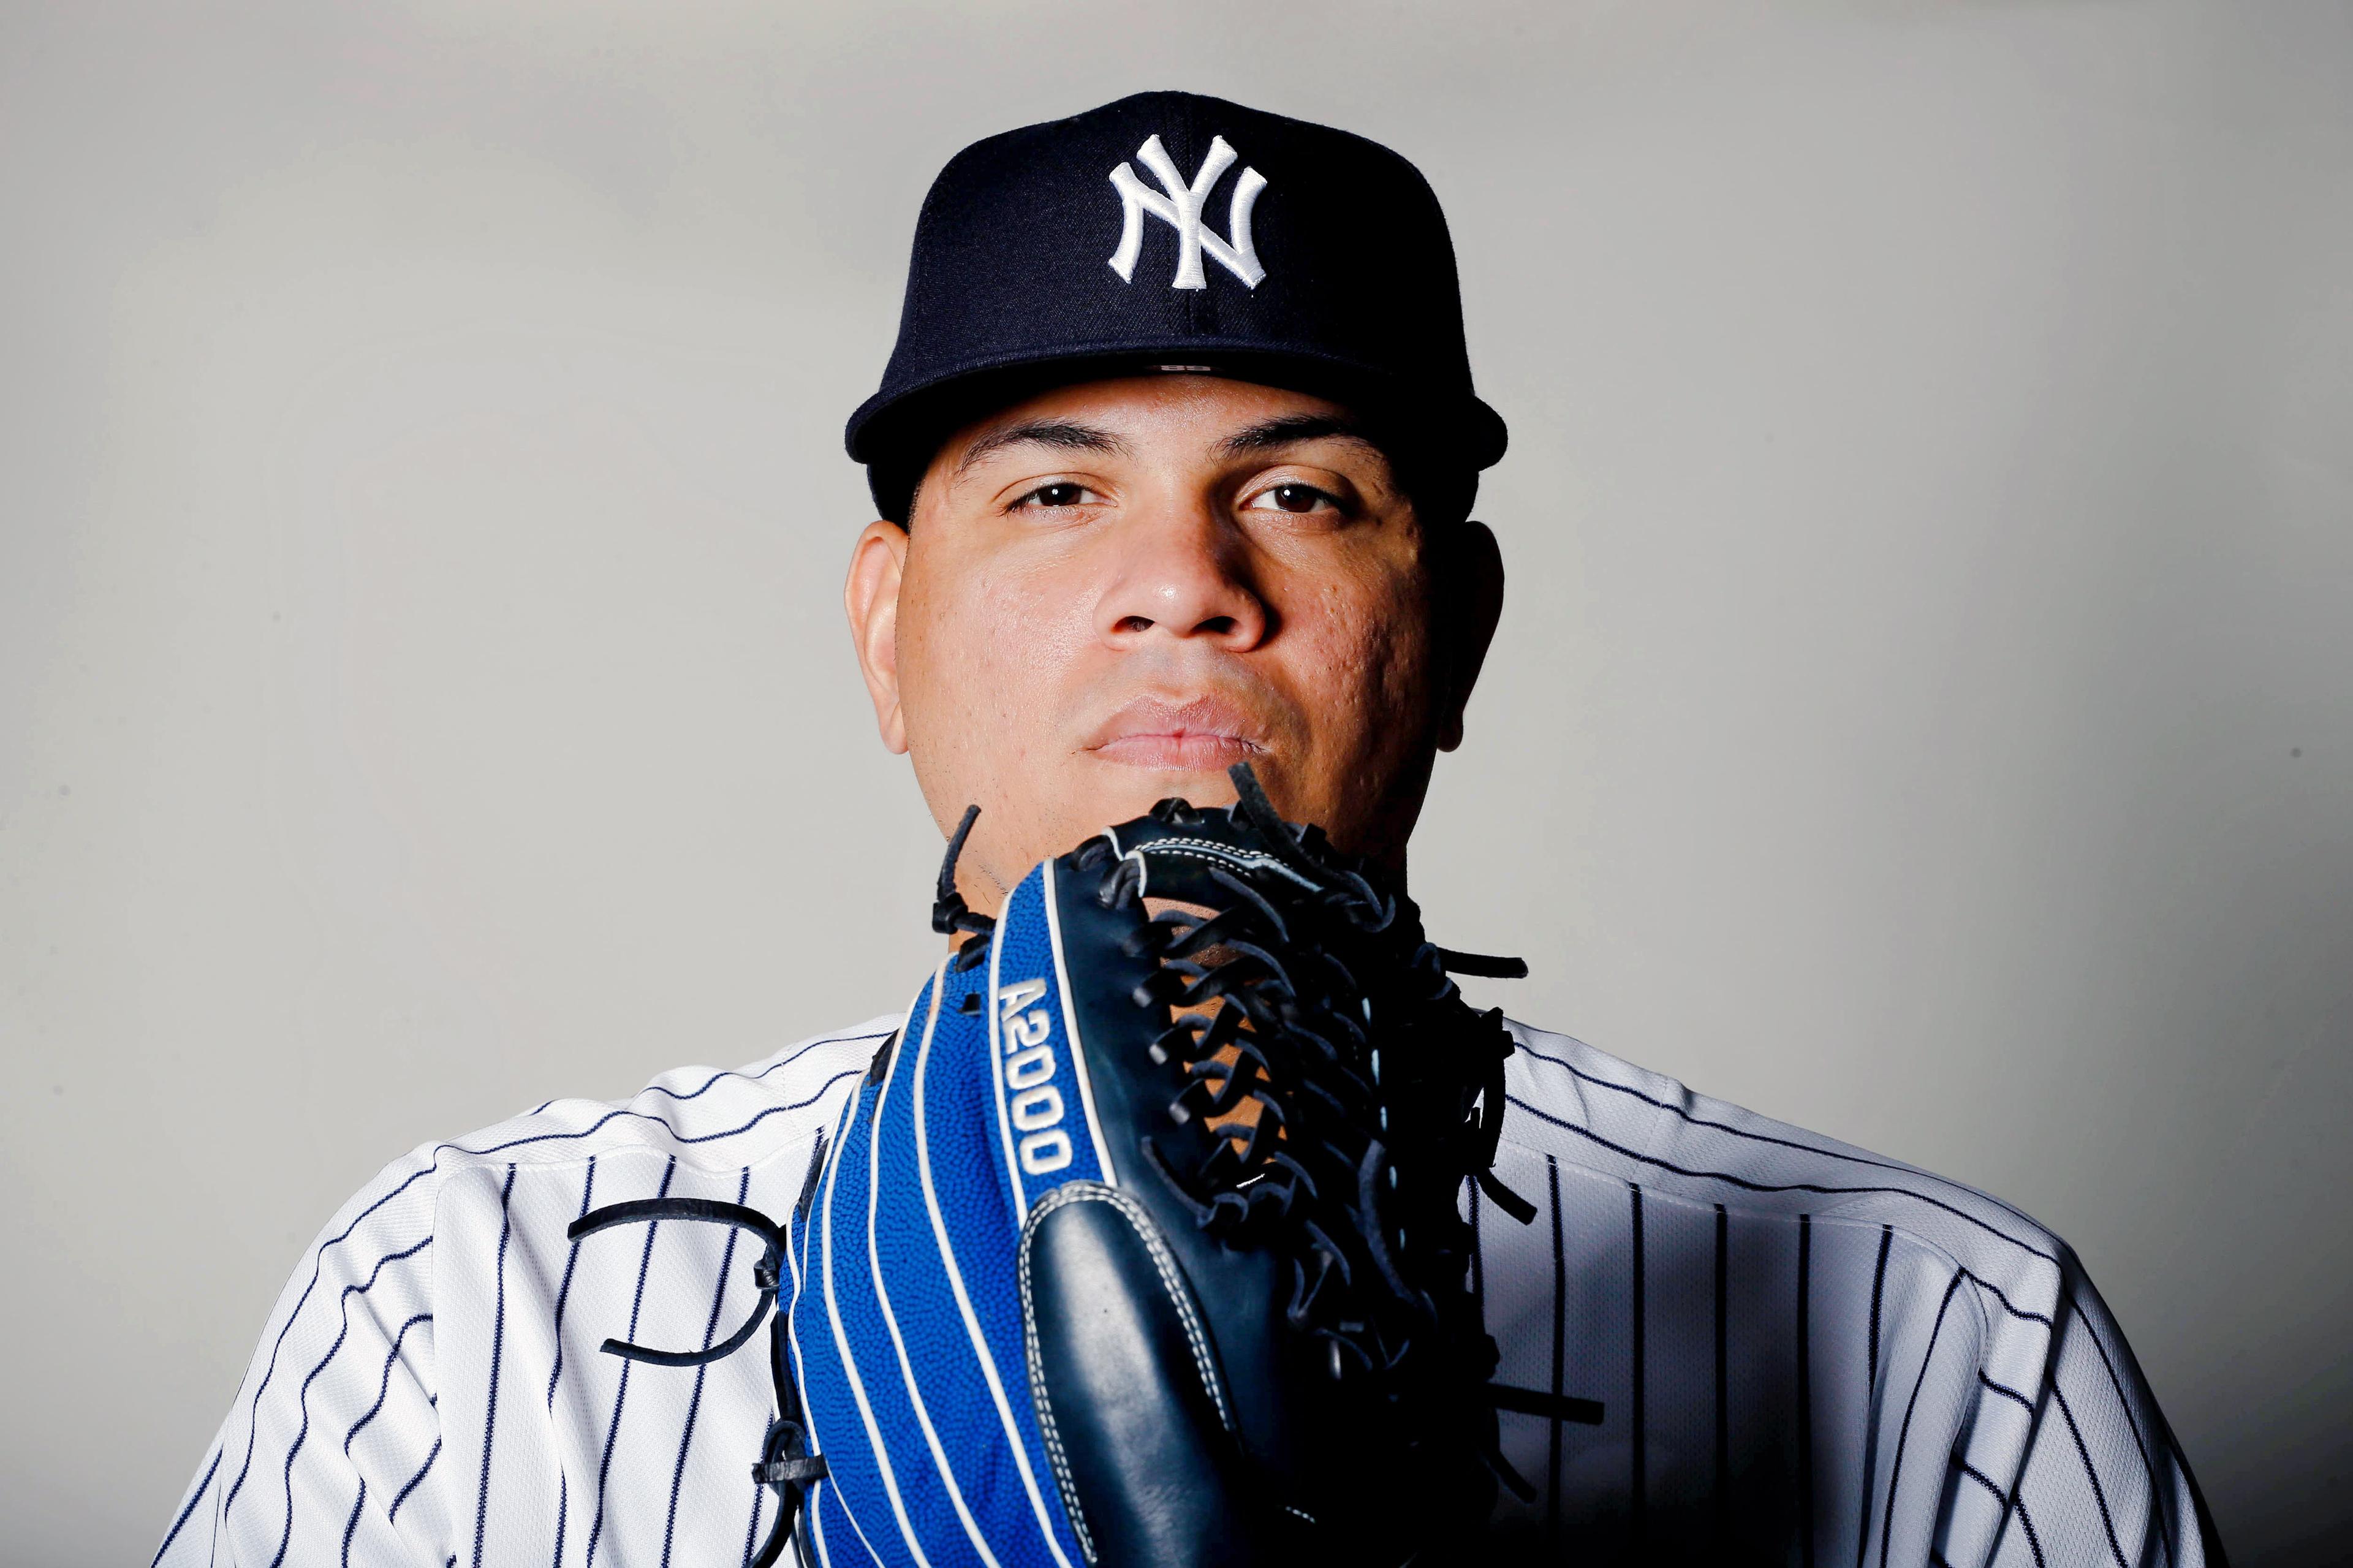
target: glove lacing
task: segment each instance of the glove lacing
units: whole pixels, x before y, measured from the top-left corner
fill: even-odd
[[[1325,1342],[1333,1378],[1366,1376],[1434,1442],[1451,1441],[1432,1403],[1485,1384],[1495,1367],[1495,1345],[1461,1309],[1473,1236],[1454,1205],[1466,1177],[1522,1224],[1536,1211],[1492,1174],[1504,1109],[1504,1066],[1514,1046],[1496,1009],[1481,1016],[1464,1005],[1449,972],[1518,977],[1525,963],[1441,950],[1399,921],[1402,903],[1331,852],[1320,831],[1295,832],[1273,808],[1246,763],[1231,768],[1241,818],[1293,876],[1258,885],[1213,864],[1207,873],[1231,901],[1212,915],[1172,908],[1146,917],[1124,940],[1129,957],[1155,956],[1160,966],[1133,991],[1136,1006],[1169,1009],[1170,1024],[1148,1047],[1155,1063],[1183,1065],[1187,1083],[1167,1107],[1174,1122],[1207,1121],[1217,1135],[1206,1158],[1184,1170],[1151,1135],[1141,1145],[1159,1175],[1204,1230],[1234,1246],[1273,1245],[1290,1265],[1286,1321]],[[1081,852],[1078,867],[1102,872],[1098,896],[1107,908],[1142,908],[1142,851],[1118,857],[1108,839]],[[1201,816],[1178,800],[1153,810],[1164,826],[1192,827]],[[1525,1486],[1485,1436],[1480,1456],[1515,1491]]]
[[[783,1279],[785,1240],[783,1229],[755,1209],[715,1200],[679,1197],[630,1200],[586,1213],[566,1229],[570,1241],[620,1225],[677,1220],[723,1224],[754,1234],[764,1243],[753,1272],[758,1294],[753,1311],[728,1338],[698,1352],[661,1351],[607,1337],[600,1351],[624,1359],[668,1367],[701,1366],[723,1359],[745,1344],[765,1321],[770,1328],[770,1369],[778,1410],[765,1434],[759,1459],[750,1468],[753,1479],[776,1492],[778,1509],[767,1538],[747,1568],[774,1568],[793,1534],[807,1489],[828,1474],[826,1458],[808,1450],[809,1428],[787,1359],[786,1316],[775,1310]],[[796,1210],[804,1215],[813,1196],[824,1157],[825,1137],[820,1131]]]

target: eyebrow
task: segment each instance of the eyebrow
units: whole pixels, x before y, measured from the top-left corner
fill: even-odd
[[[1290,445],[1327,438],[1336,438],[1359,443],[1379,452],[1383,450],[1359,424],[1342,416],[1296,415],[1274,417],[1248,426],[1227,437],[1219,446],[1224,454],[1240,458]]]
[[[1124,454],[1130,449],[1121,437],[1099,427],[1068,420],[1042,419],[1024,422],[992,432],[976,439],[959,459],[953,476],[959,478],[985,459],[1006,448],[1025,445],[1118,455]]]

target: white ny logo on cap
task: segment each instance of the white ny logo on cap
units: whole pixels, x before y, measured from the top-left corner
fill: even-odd
[[[1176,229],[1179,250],[1172,288],[1200,290],[1208,286],[1202,257],[1205,252],[1252,289],[1266,274],[1255,253],[1250,226],[1252,205],[1268,183],[1254,168],[1244,168],[1233,191],[1229,212],[1229,238],[1222,239],[1202,227],[1202,206],[1220,175],[1236,161],[1237,154],[1221,135],[1214,138],[1200,170],[1189,184],[1185,182],[1155,133],[1144,142],[1137,156],[1158,179],[1166,195],[1147,190],[1128,163],[1123,162],[1109,175],[1124,204],[1121,241],[1108,263],[1124,282],[1130,281],[1142,247],[1145,213],[1151,213]]]

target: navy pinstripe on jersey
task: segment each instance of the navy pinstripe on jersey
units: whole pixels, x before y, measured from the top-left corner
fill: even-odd
[[[2192,1481],[2120,1335],[2068,1249],[2021,1213],[1968,1189],[1701,1097],[1567,1038],[1517,1026],[1499,1177],[1541,1202],[1525,1227],[1465,1190],[1480,1246],[1472,1281],[1500,1348],[1504,1446],[1537,1494],[1498,1513],[1496,1556],[1538,1562],[1757,1559],[1811,1564],[2200,1564],[2211,1559]],[[672,1073],[623,1106],[561,1100],[470,1139],[418,1149],[352,1201],[306,1255],[273,1313],[229,1415],[168,1526],[157,1564],[747,1564],[765,1530],[767,1500],[747,1473],[773,1409],[764,1357],[734,1356],[684,1375],[635,1378],[603,1340],[706,1346],[755,1289],[732,1229],[662,1225],[566,1241],[566,1226],[595,1205],[653,1195],[707,1197],[789,1214],[819,1128],[831,1126],[895,1017],[797,1046],[741,1071]],[[829,1568],[870,1560],[852,1520],[828,1509],[822,1486],[807,1515],[807,1547]]]

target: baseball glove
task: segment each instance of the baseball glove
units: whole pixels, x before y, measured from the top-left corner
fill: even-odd
[[[1470,1183],[1525,1222],[1534,1211],[1491,1176],[1511,1042],[1497,1014],[1472,1010],[1447,973],[1524,974],[1520,963],[1446,952],[1424,940],[1415,905],[1373,868],[1282,821],[1242,764],[1234,808],[1198,810],[1176,799],[1030,871],[991,921],[955,895],[953,868],[976,813],[967,812],[942,868],[934,926],[966,940],[927,982],[817,1155],[789,1225],[723,1204],[652,1200],[585,1215],[575,1234],[633,1220],[681,1217],[743,1226],[765,1240],[759,1310],[731,1339],[704,1352],[664,1352],[607,1341],[611,1352],[677,1366],[714,1359],[746,1342],[768,1313],[779,1413],[754,1475],[781,1496],[763,1568],[797,1526],[809,1559],[833,1563],[1092,1566],[1430,1562],[1480,1533],[1499,1482],[1524,1489],[1498,1452],[1491,1376],[1497,1358],[1468,1279],[1473,1237],[1461,1212]]]

